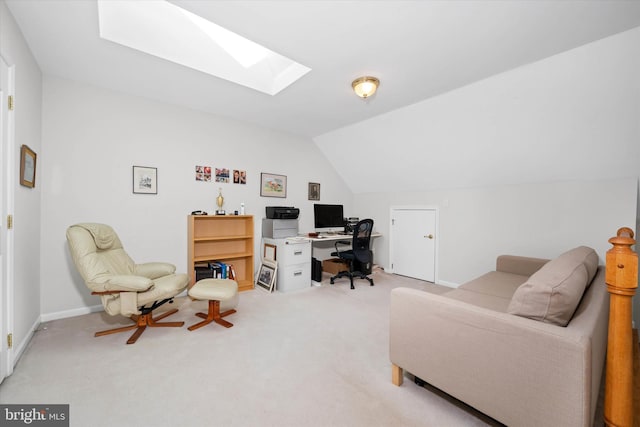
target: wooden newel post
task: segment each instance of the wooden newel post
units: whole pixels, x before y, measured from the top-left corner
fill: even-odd
[[[633,375],[632,300],[638,283],[638,255],[630,249],[635,243],[634,234],[631,229],[625,227],[618,229],[617,236],[608,240],[614,246],[606,253],[606,279],[607,289],[610,295],[610,307],[606,372],[604,415],[606,426],[631,427],[633,423]]]

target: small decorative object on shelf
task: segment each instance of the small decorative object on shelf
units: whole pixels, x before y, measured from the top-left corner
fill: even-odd
[[[226,214],[224,210],[222,209],[224,201],[224,198],[221,193],[221,188],[219,188],[219,194],[216,199],[216,203],[218,207],[218,210],[216,210],[216,215],[224,215]]]

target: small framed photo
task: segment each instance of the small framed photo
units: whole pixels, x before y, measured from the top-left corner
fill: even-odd
[[[133,166],[133,193],[140,194],[157,194],[157,168],[140,166]]]
[[[233,173],[233,183],[236,184],[246,184],[246,171],[244,170],[235,170],[234,168]]]
[[[229,183],[229,169],[227,168],[215,168],[215,181],[218,182],[225,183]]]
[[[320,183],[315,183],[309,182],[308,187],[308,200],[312,200],[319,201],[320,199]]]
[[[31,150],[28,146],[22,144],[21,149],[20,172],[20,184],[27,187],[33,188],[35,187],[36,167],[36,162],[37,156],[35,152]]]
[[[277,263],[274,261],[263,260],[259,269],[258,274],[256,280],[256,285],[262,289],[268,292],[272,292],[273,291],[276,279],[277,267]]]
[[[260,196],[265,197],[271,197],[286,198],[287,177],[284,175],[279,175],[267,173],[261,173],[261,183]]]
[[[278,246],[266,243],[264,244],[264,248],[263,259],[265,259],[271,261],[275,261],[277,260],[276,255],[277,247]]]
[[[195,177],[196,181],[202,181],[209,182],[211,181],[212,173],[212,168],[209,166],[196,165],[195,168]]]

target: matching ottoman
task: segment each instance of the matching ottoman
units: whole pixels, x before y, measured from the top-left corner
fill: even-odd
[[[220,303],[232,300],[237,300],[238,286],[236,281],[229,279],[204,279],[197,282],[188,290],[188,294],[191,298],[199,300],[208,300],[208,313],[196,313],[196,316],[203,318],[203,321],[188,327],[189,330],[192,331],[208,324],[213,321],[227,328],[233,327],[232,323],[228,322],[222,318],[236,312],[235,309],[228,310],[220,314]]]

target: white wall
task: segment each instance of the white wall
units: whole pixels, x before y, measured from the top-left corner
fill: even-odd
[[[16,172],[14,202],[14,262],[13,305],[14,327],[13,331],[15,356],[19,356],[39,321],[40,311],[40,256],[39,247],[41,231],[40,227],[42,162],[41,119],[42,76],[40,69],[4,1],[0,1],[0,54],[10,66],[15,66],[15,108],[14,112],[15,126],[14,164]],[[32,188],[20,186],[18,177],[20,156],[20,147],[24,143],[37,153],[36,187]]]
[[[640,28],[625,32],[487,79],[457,90],[315,138],[320,150],[327,154],[341,152],[330,160],[355,193],[354,211],[357,216],[374,218],[377,230],[388,235],[389,210],[392,205],[428,205],[440,207],[439,258],[438,269],[440,282],[459,284],[493,267],[496,255],[509,252],[542,257],[552,257],[576,245],[585,244],[596,248],[601,258],[609,247],[607,241],[622,226],[635,226],[639,210],[637,185],[640,169]],[[388,241],[384,238],[375,241],[376,262],[388,267]],[[361,152],[370,153],[365,167],[354,169],[347,163]]]
[[[640,149],[640,27],[498,75],[428,100],[314,138],[321,151],[326,154],[355,193],[413,191],[583,179],[606,179],[637,176]],[[351,161],[366,152],[366,167],[352,168]]]
[[[43,189],[42,238],[42,312],[45,318],[81,313],[82,309],[99,303],[97,297],[91,296],[77,273],[68,253],[65,237],[67,226],[79,222],[103,222],[112,225],[120,236],[126,249],[136,262],[165,261],[174,263],[179,271],[186,272],[187,244],[187,215],[198,208],[213,213],[218,189],[222,188],[226,211],[237,210],[244,201],[247,214],[254,214],[256,242],[256,263],[261,234],[261,220],[268,205],[295,206],[301,209],[300,232],[307,232],[313,229],[313,202],[307,200],[308,181],[321,183],[321,203],[344,203],[348,213],[352,203],[352,194],[314,144],[309,140],[199,112],[126,95],[47,75],[44,80],[43,126],[44,143],[41,184]],[[195,165],[247,170],[247,185],[195,182]],[[132,165],[158,167],[158,195],[143,195],[132,193]],[[287,199],[259,197],[260,172],[287,175]]]
[[[385,236],[375,240],[375,262],[389,266],[390,207],[414,205],[432,206],[439,208],[439,231],[436,236],[439,254],[438,283],[456,286],[495,268],[496,257],[502,253],[547,258],[552,258],[567,250],[580,245],[592,246],[598,253],[604,265],[606,251],[612,246],[607,242],[621,226],[633,227],[635,223],[637,179],[617,179],[612,180],[551,182],[463,189],[437,190],[424,192],[370,193],[355,195],[355,209],[376,220],[376,229]]]

